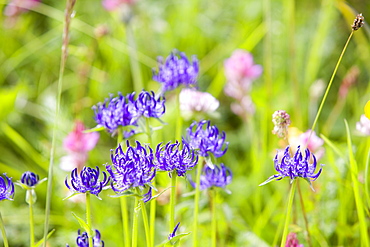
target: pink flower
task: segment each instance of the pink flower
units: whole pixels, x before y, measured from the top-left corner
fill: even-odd
[[[247,95],[243,97],[242,98],[239,102],[235,102],[231,104],[231,109],[235,114],[240,116],[243,117],[250,115],[253,115],[255,112],[255,107],[253,102],[250,96],[248,95]]]
[[[253,57],[249,52],[242,50],[237,50],[233,52],[231,57],[224,62],[225,74],[227,81],[228,82],[225,87],[225,93],[229,96],[240,100],[244,95],[250,91],[251,85],[253,80],[259,77],[262,73],[262,66],[254,64]]]
[[[363,114],[362,116],[361,114],[360,121],[356,123],[356,129],[361,132],[361,133],[365,135],[370,136],[370,120]]]
[[[299,244],[299,239],[298,241],[296,233],[291,232],[291,233],[288,234],[287,239],[285,246],[286,247],[303,247],[303,244]]]
[[[102,3],[103,7],[107,10],[109,11],[113,11],[120,7],[120,6],[124,4],[128,4],[128,5],[132,4],[136,2],[136,0],[103,0]]]
[[[272,121],[274,125],[274,129],[273,129],[272,133],[276,135],[280,138],[284,138],[285,139],[288,134],[288,127],[290,124],[291,123],[290,116],[286,111],[282,110],[277,110],[279,111],[275,111],[272,116]]]
[[[219,101],[210,94],[206,92],[201,92],[194,89],[186,88],[184,88],[180,93],[179,97],[180,107],[181,112],[185,118],[189,118],[195,113],[199,113],[201,112],[209,114],[215,111],[219,106]]]
[[[290,143],[292,147],[296,147],[300,145],[302,147],[307,147],[315,156],[317,160],[320,160],[323,156],[325,152],[325,148],[323,147],[324,143],[323,139],[322,139],[316,135],[315,131],[313,131],[308,143],[307,143],[311,130],[307,130],[307,131],[303,133],[296,128],[289,128],[289,143]]]
[[[75,126],[73,131],[69,133],[67,137],[64,140],[63,145],[64,149],[68,152],[67,156],[62,157],[61,166],[62,170],[70,171],[77,167],[78,168],[82,168],[85,164],[87,160],[88,156],[88,151],[92,150],[98,142],[99,138],[99,133],[95,132],[88,133],[84,133],[85,128],[82,122],[76,120]]]
[[[28,10],[33,8],[37,6],[40,2],[40,0],[11,0],[4,10],[4,14],[7,16],[12,17],[18,16],[20,14],[28,11]]]

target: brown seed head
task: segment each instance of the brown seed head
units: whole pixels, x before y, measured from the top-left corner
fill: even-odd
[[[364,16],[363,18],[362,13],[361,13],[357,15],[353,23],[352,28],[355,31],[361,28],[364,24]]]

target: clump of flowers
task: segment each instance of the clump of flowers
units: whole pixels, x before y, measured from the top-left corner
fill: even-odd
[[[111,177],[112,181],[111,186],[113,190],[117,193],[122,193],[128,189],[136,187],[143,188],[151,182],[154,177],[156,173],[155,166],[153,162],[154,158],[152,149],[147,146],[142,146],[140,142],[136,140],[136,147],[131,146],[127,140],[127,151],[125,152],[123,151],[121,146],[118,146],[115,151],[115,152],[111,154],[112,165],[106,165],[106,168]]]
[[[198,155],[196,155],[195,151],[190,149],[189,144],[188,146],[185,142],[182,149],[180,149],[180,143],[177,141],[174,143],[169,142],[165,145],[163,147],[161,143],[157,145],[155,156],[155,164],[158,170],[171,172],[175,170],[178,176],[185,176],[186,172],[191,169],[197,164],[198,160]]]
[[[80,228],[78,231],[78,235],[76,239],[76,241],[77,247],[89,247],[89,238],[87,232],[84,232],[81,234]],[[101,240],[101,235],[99,231],[97,230],[95,230],[95,235],[93,238],[93,247],[104,247],[104,241]],[[65,247],[69,247],[68,243]]]
[[[363,113],[360,118],[360,121],[356,123],[356,129],[363,134],[367,136],[370,136],[370,121]]]
[[[3,173],[2,177],[0,174],[0,201],[5,200],[13,200],[14,196],[14,183],[12,182],[12,178],[9,177],[5,174],[7,173]]]
[[[210,94],[206,92],[202,92],[195,89],[185,88],[181,90],[179,95],[180,109],[181,113],[185,119],[190,119],[194,114],[198,113],[202,113],[211,114],[216,111],[219,106],[219,101]]]
[[[272,121],[274,125],[274,129],[273,129],[272,133],[276,135],[280,138],[286,138],[288,134],[288,127],[290,124],[291,123],[290,116],[286,111],[282,110],[277,110],[279,111],[275,111],[272,116]]]
[[[289,152],[291,146],[287,146],[280,162],[278,156],[279,153],[277,153],[274,159],[275,170],[279,173],[272,176],[265,181],[260,186],[264,185],[274,180],[280,180],[285,177],[290,177],[291,182],[295,179],[299,177],[303,178],[310,183],[312,188],[311,182],[317,179],[321,173],[322,169],[322,166],[316,174],[314,173],[316,169],[317,165],[317,161],[315,155],[311,154],[308,148],[305,151],[305,156],[304,158],[300,150],[300,146],[298,146],[297,150],[292,157]],[[313,162],[311,163],[309,162],[312,155]]]
[[[162,84],[162,94],[168,91],[174,90],[181,85],[188,87],[192,87],[196,86],[199,69],[199,62],[194,55],[192,59],[191,63],[183,52],[174,51],[167,57],[164,62],[163,57],[158,57],[159,69],[157,73],[154,69],[153,72],[153,80],[158,82]]]
[[[249,94],[250,93],[253,81],[259,77],[262,73],[262,66],[254,63],[253,56],[248,52],[240,49],[233,52],[232,56],[224,61],[225,74],[227,81],[224,90],[225,94],[235,99],[236,103],[232,103],[231,108],[234,113],[241,116],[251,115],[255,111],[253,102]]]
[[[65,180],[65,183],[66,187],[74,193],[89,193],[94,195],[98,197],[99,194],[102,190],[104,186],[106,186],[110,179],[106,174],[105,172],[102,172],[103,176],[103,180],[99,179],[100,174],[100,170],[98,166],[96,169],[88,167],[83,167],[79,175],[76,167],[71,173],[71,182],[70,180],[71,185],[70,186],[67,180],[68,176]]]
[[[187,144],[192,149],[196,149],[199,155],[203,157],[207,157],[211,153],[217,158],[221,157],[226,153],[228,146],[228,142],[225,142],[226,136],[225,132],[220,132],[216,126],[210,125],[210,121],[203,120],[198,123],[194,121],[186,131],[186,136],[183,140],[183,143]]]
[[[88,152],[93,149],[96,145],[99,139],[99,133],[95,132],[88,133],[84,133],[85,128],[84,124],[80,121],[76,121],[73,131],[69,133],[67,137],[64,139],[63,144],[64,149],[68,152],[67,156],[62,157],[60,167],[66,171],[70,171],[77,167],[79,171],[86,164],[88,157]]]
[[[158,97],[156,100],[156,97],[153,91],[150,92],[142,91],[135,102],[136,115],[136,119],[142,116],[148,118],[160,118],[165,112],[165,98],[163,97]]]
[[[297,238],[297,234],[293,232],[292,232],[288,234],[287,239],[285,246],[286,247],[303,247],[303,244],[299,244],[299,240]]]
[[[215,165],[212,167],[206,165],[203,170],[203,173],[200,178],[200,190],[204,190],[212,187],[216,187],[225,188],[226,186],[227,185],[231,183],[232,178],[232,174],[231,170],[221,163],[220,166]],[[191,181],[192,187],[196,187],[195,183]]]

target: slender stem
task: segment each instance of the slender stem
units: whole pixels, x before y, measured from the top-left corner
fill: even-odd
[[[319,117],[323,108],[323,106],[325,102],[331,87],[332,83],[337,71],[342,59],[344,54],[351,39],[353,35],[354,31],[352,30],[342,51],[334,70],[329,82],[328,86],[326,90],[322,100],[315,118],[308,138],[304,149],[303,150],[307,147],[308,144],[312,134],[315,128]]]
[[[134,212],[133,218],[132,233],[132,247],[137,247],[137,243],[138,227],[138,212],[136,211],[138,207],[139,203],[139,198],[137,197],[135,197]]]
[[[286,214],[286,216],[284,228],[283,234],[282,241],[280,246],[283,247],[285,246],[288,233],[288,230],[290,221],[294,196],[294,194],[296,186],[297,181],[294,179],[291,185],[289,197]]]
[[[209,192],[210,192],[210,196],[211,212],[211,218],[212,243],[212,247],[216,247],[217,245],[217,228],[216,209],[216,202],[217,192],[216,190],[211,188]]]
[[[68,53],[67,50],[69,41],[69,37],[68,37],[72,11],[76,0],[67,0],[65,15],[63,35],[62,51],[59,72],[58,84],[57,95],[57,99],[56,108],[53,127],[52,140],[50,151],[49,169],[48,174],[48,179],[46,201],[45,212],[44,233],[43,240],[44,238],[43,247],[46,247],[47,243],[47,239],[49,223],[50,208],[51,202],[52,191],[53,173],[54,161],[54,157],[56,142],[56,138],[57,126],[60,121],[59,120],[60,116],[59,112],[60,112],[61,99],[63,80],[64,71]]]
[[[200,178],[203,165],[203,157],[199,155],[199,159],[197,167],[196,180],[196,187],[194,205],[194,212],[193,231],[194,232],[193,239],[193,245],[191,246],[196,247],[197,245],[198,240],[197,236],[198,220],[199,205],[200,193]]]
[[[32,247],[33,246],[35,241],[34,236],[34,225],[33,208],[33,203],[32,192],[32,188],[31,190],[27,190],[29,201],[29,209],[30,231],[30,247]]]
[[[309,226],[307,217],[306,213],[303,199],[302,195],[299,181],[297,181],[297,186],[299,197],[300,202],[302,209],[302,211],[304,219],[306,231],[306,239],[309,247],[312,247],[312,244],[309,230]]]
[[[176,111],[178,115],[177,114],[176,125],[176,131],[175,136],[176,140],[181,141],[182,133],[183,119],[181,115],[181,113],[179,97],[180,92],[178,88],[176,91],[177,95],[176,102]]]
[[[3,220],[1,215],[1,211],[0,213],[0,228],[2,233],[4,245],[4,247],[9,247],[8,241],[7,238],[5,229]]]
[[[125,247],[129,247],[130,245],[130,239],[129,228],[128,215],[127,202],[127,198],[125,197],[120,197],[121,212],[123,228],[123,235]]]
[[[173,171],[171,174],[171,187],[170,204],[170,221],[169,232],[172,232],[175,226],[175,214],[176,196],[176,190],[177,176],[176,171]]]
[[[146,236],[147,246],[150,247],[152,246],[152,241],[150,233],[150,228],[149,224],[148,219],[146,208],[144,201],[140,199],[139,202],[141,206],[141,209],[143,218],[145,234]],[[137,192],[139,192],[139,188],[136,188]]]
[[[86,198],[86,220],[88,228],[88,236],[89,246],[93,246],[93,242],[92,227],[91,207],[91,197],[89,192],[87,192],[86,194],[85,192]]]

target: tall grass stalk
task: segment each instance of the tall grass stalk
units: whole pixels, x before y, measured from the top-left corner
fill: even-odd
[[[291,185],[288,202],[287,207],[285,222],[281,244],[280,246],[283,247],[285,246],[287,238],[289,228],[290,220],[292,212],[292,205],[293,205],[295,189],[296,189],[297,179],[294,179]]]
[[[312,247],[312,244],[309,230],[309,226],[306,212],[304,204],[304,202],[301,190],[299,181],[297,181],[297,186],[299,197],[300,202],[302,210],[304,220],[306,231],[306,237],[307,243],[309,247]]]
[[[1,213],[0,211],[0,227],[2,234],[3,239],[4,247],[9,247],[8,240],[7,238],[5,229],[4,224]]]
[[[88,228],[88,236],[89,246],[93,246],[92,222],[91,213],[91,196],[89,192],[87,192],[86,194],[85,192],[86,198],[86,221]]]
[[[176,194],[177,176],[176,171],[173,171],[171,174],[171,186],[170,203],[170,224],[169,228],[170,228],[169,232],[172,232],[175,226],[175,212],[176,198]]]
[[[148,218],[146,208],[144,201],[140,199],[140,202],[139,200],[141,207],[142,215],[144,224],[144,228],[146,237],[147,245],[149,247],[153,246],[152,238],[151,237],[150,233],[152,232],[149,230],[155,226],[149,226]]]
[[[216,211],[217,213],[216,206],[217,193],[216,189],[212,188],[211,188],[209,192],[210,193],[210,197],[211,215],[211,223],[212,247],[216,247],[217,245],[217,220]]]
[[[65,12],[64,23],[63,35],[62,40],[62,49],[60,65],[59,71],[58,86],[56,98],[57,98],[54,120],[52,137],[52,141],[50,151],[50,159],[49,164],[48,179],[46,199],[44,231],[43,240],[44,238],[43,246],[46,247],[47,243],[47,239],[49,223],[50,210],[52,191],[53,174],[54,158],[56,143],[56,134],[60,116],[60,110],[62,89],[65,66],[68,54],[69,34],[69,30],[73,8],[77,0],[67,0]]]
[[[199,209],[200,189],[200,180],[203,164],[203,159],[205,159],[201,156],[199,156],[199,158],[196,173],[196,186],[195,190],[194,209],[193,228],[193,247],[197,247],[198,240],[197,236],[199,235],[197,233],[198,229],[198,223]]]
[[[133,213],[134,213],[133,217],[132,230],[132,247],[137,247],[137,243],[138,227],[138,215],[139,201],[140,199],[136,196],[135,195],[135,200]]]

